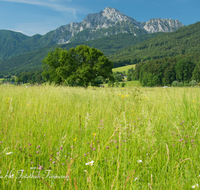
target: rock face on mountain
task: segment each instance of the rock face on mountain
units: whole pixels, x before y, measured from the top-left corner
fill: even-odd
[[[147,22],[143,22],[142,25],[143,23],[143,28],[150,33],[161,32],[171,32],[175,31],[179,28],[183,26],[184,26],[181,22],[177,20],[167,19],[155,18],[157,19],[151,19]]]
[[[161,18],[152,19],[147,22],[138,22],[134,19],[128,16],[113,8],[107,7],[104,10],[97,13],[87,15],[83,21],[79,23],[74,22],[67,25],[62,26],[57,29],[46,34],[52,36],[54,42],[59,44],[62,43],[75,42],[84,41],[101,38],[101,37],[108,36],[120,33],[132,33],[135,35],[141,35],[146,33],[163,32],[171,32],[176,30],[184,25],[177,20],[167,19],[159,19]]]

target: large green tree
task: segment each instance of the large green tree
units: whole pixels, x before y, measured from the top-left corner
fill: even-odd
[[[84,45],[80,45],[75,48],[71,48],[69,51],[58,48],[53,51],[49,52],[43,61],[43,68],[44,70],[43,75],[48,81],[53,82],[58,85],[62,84],[66,84],[70,86],[77,85],[83,86],[87,87],[89,84],[93,86],[97,85],[96,81],[95,79],[100,76],[104,78],[112,78],[111,73],[112,75],[113,62],[109,61],[105,55],[100,50]]]

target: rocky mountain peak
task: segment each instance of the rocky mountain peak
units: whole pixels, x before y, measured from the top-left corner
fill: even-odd
[[[112,21],[113,22],[124,21],[128,21],[128,17],[127,16],[116,9],[110,7],[106,7],[102,12],[103,12],[102,15],[102,16],[107,18],[107,19]]]
[[[167,19],[159,19],[161,18],[152,19],[147,22],[139,22],[114,8],[110,7],[106,7],[104,10],[99,12],[100,13],[89,14],[84,18],[82,22],[78,23],[73,23],[59,27],[59,28],[53,31],[52,35],[54,43],[65,43],[72,42],[85,41],[93,39],[97,39],[106,36],[108,36],[120,33],[132,33],[137,36],[137,35],[141,35],[146,33],[163,32],[170,32],[174,31],[183,26],[184,25],[177,20]]]

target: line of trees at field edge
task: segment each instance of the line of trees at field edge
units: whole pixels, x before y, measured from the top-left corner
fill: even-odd
[[[200,82],[200,61],[196,63],[192,61],[192,57],[185,58],[177,57],[172,57],[170,58],[166,58],[155,60],[151,60],[144,62],[142,62],[136,65],[134,75],[135,75],[135,79],[140,81],[140,83],[144,86],[161,86],[165,85],[168,86],[173,84],[175,86],[179,84],[189,84],[192,80],[198,82]]]

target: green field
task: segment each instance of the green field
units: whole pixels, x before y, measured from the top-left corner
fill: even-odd
[[[113,68],[112,71],[115,72],[121,72],[126,71],[127,73],[128,69],[134,68],[132,69],[135,69],[135,64],[133,65],[129,65],[121,67]]]
[[[125,82],[125,87],[135,87],[140,86],[140,82],[138,81],[125,81],[124,84]],[[106,86],[104,87],[108,87],[108,83],[102,85]],[[121,83],[122,83],[124,82],[119,82],[120,84],[118,87],[122,86],[121,85]]]
[[[193,185],[199,184],[199,163],[200,159],[199,155],[200,149],[199,145],[200,99],[200,88],[105,88],[78,88],[46,86],[32,87],[4,85],[0,85],[1,94],[0,123],[1,128],[0,139],[0,172],[0,189],[77,189],[106,189],[128,189],[191,189]]]

